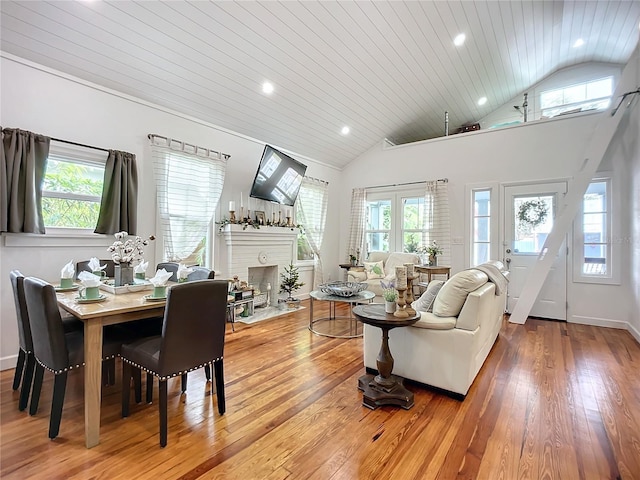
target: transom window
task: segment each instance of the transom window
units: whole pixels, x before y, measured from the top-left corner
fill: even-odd
[[[600,109],[605,109],[609,107],[613,90],[613,76],[601,79],[595,80],[561,88],[546,91],[541,93],[540,98],[541,111],[543,117],[552,117],[564,113]]]
[[[61,146],[52,142],[46,168],[42,192],[42,207],[45,226],[49,228],[65,228],[88,229],[93,230],[96,226],[99,214],[107,152],[80,147],[73,147]]]

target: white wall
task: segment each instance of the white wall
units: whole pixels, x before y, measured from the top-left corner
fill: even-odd
[[[84,82],[33,64],[3,53],[0,62],[1,77],[0,120],[2,127],[18,128],[58,138],[90,145],[127,151],[136,154],[139,174],[139,216],[138,235],[156,233],[156,209],[155,190],[147,134],[152,133],[170,137],[231,154],[220,204],[226,213],[229,199],[239,202],[240,191],[244,191],[245,203],[265,143],[220,128]],[[0,239],[0,368],[14,368],[18,346],[14,306],[8,275],[11,270],[17,268],[27,275],[37,276],[55,281],[63,264],[72,259],[76,261],[94,256],[108,258],[105,247],[111,243],[111,238],[98,239],[89,247],[85,241],[17,237],[3,235]],[[343,259],[338,255],[340,183],[339,172],[323,163],[321,159],[311,159],[291,152],[293,157],[308,165],[307,175],[329,181],[329,203],[325,241],[322,254],[325,265],[335,265]],[[161,252],[155,253],[151,247],[145,255],[153,266]],[[301,269],[305,281],[310,280],[309,269]],[[29,242],[31,246],[7,246],[7,240],[9,244]],[[216,241],[216,249],[212,256],[215,262],[221,241]],[[215,219],[220,218],[220,206]]]

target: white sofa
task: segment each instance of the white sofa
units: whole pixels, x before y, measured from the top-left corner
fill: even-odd
[[[458,301],[463,302],[461,310],[454,316],[441,316],[431,312],[421,312],[421,319],[413,326],[392,329],[389,333],[389,347],[394,360],[393,373],[402,377],[451,392],[464,397],[488,355],[497,337],[502,324],[506,303],[506,283],[508,276],[500,262],[489,262],[489,264],[460,272],[447,281],[449,287],[442,286],[435,299],[433,311],[445,311]],[[381,329],[364,324],[364,364],[367,369],[376,370],[376,360],[381,344]],[[469,277],[474,289],[468,293],[458,285],[470,286]],[[495,282],[489,281],[489,276],[481,268],[491,272]],[[495,295],[497,287],[500,295]]]
[[[353,267],[348,271],[347,280],[353,282],[364,282],[368,284],[367,290],[372,291],[376,296],[372,301],[375,303],[383,303],[381,280],[387,283],[395,279],[395,267],[408,263],[420,264],[420,259],[419,255],[412,253],[395,252],[391,253],[387,252],[374,251],[370,253],[366,262],[375,262],[382,261],[384,268],[384,278],[367,279],[367,275],[361,267]]]

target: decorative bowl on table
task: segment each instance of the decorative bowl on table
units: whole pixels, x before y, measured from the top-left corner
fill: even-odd
[[[324,293],[334,295],[345,297],[350,297],[359,293],[367,288],[368,284],[361,282],[350,282],[336,281],[319,285],[319,289]]]

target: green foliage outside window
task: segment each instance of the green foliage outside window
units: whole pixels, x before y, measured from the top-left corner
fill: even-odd
[[[103,188],[103,168],[49,159],[43,185],[43,191],[42,206],[45,225],[50,227],[95,228],[99,214],[100,200]]]

